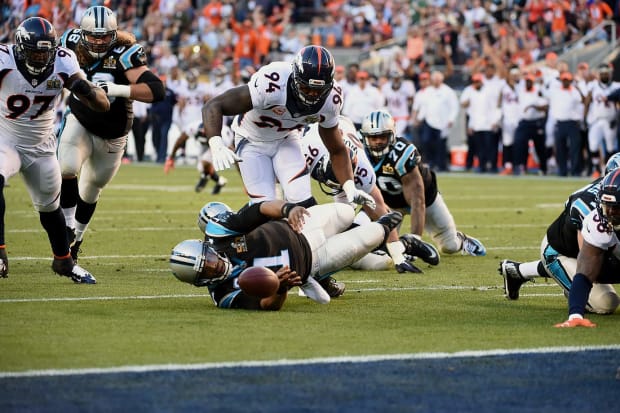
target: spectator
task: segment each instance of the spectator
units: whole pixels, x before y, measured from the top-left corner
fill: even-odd
[[[350,118],[358,130],[360,129],[363,119],[369,112],[378,110],[384,107],[384,98],[379,89],[369,83],[369,74],[365,71],[360,71],[356,73],[357,85],[348,90],[342,109],[342,114]]]

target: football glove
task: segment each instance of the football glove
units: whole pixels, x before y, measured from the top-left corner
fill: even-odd
[[[354,203],[360,205],[366,205],[372,209],[376,209],[376,204],[374,200],[370,195],[363,191],[356,188],[353,180],[347,180],[342,187],[347,197],[347,201],[350,203]]]
[[[167,174],[175,168],[175,163],[173,158],[167,158],[164,165],[164,170],[165,174]]]
[[[105,91],[108,96],[118,97],[129,98],[131,90],[130,85],[122,85],[107,81],[98,81],[96,84]]]
[[[225,146],[220,136],[214,136],[209,139],[209,145],[211,150],[212,156],[212,162],[216,171],[220,171],[229,168],[236,162],[242,161],[232,150]]]

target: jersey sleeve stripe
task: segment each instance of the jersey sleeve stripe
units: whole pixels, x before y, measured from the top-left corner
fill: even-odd
[[[134,44],[126,51],[119,57],[120,62],[123,67],[123,69],[127,70],[132,68],[133,66],[131,62],[131,56],[142,47],[141,46],[140,44]]]
[[[415,149],[412,145],[409,145],[405,150],[399,159],[395,166],[397,173],[401,176],[405,175],[407,172],[405,168],[405,165],[407,161],[408,161]]]

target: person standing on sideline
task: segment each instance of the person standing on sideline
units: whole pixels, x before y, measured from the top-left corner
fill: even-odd
[[[65,123],[60,135],[60,143],[58,153],[62,174],[61,205],[67,226],[67,235],[72,241],[71,254],[76,261],[84,235],[94,213],[101,191],[113,179],[119,168],[133,119],[132,100],[155,102],[164,98],[165,90],[163,82],[146,67],[146,55],[142,46],[136,43],[134,36],[127,32],[118,31],[116,18],[111,10],[103,6],[95,6],[87,9],[82,18],[79,29],[69,29],[61,38],[62,45],[74,51],[82,69],[90,79],[105,90],[111,101],[111,110],[101,115],[95,114],[77,98],[69,97],[70,112],[65,116]]]
[[[53,253],[52,269],[57,274],[71,278],[76,283],[95,284],[96,280],[90,273],[76,264],[72,258],[65,228],[65,220],[61,211],[59,199],[61,190],[60,167],[56,157],[57,141],[54,131],[55,107],[65,88],[72,92],[74,100],[78,100],[98,117],[110,109],[110,103],[103,90],[85,79],[75,55],[72,51],[58,46],[56,32],[50,22],[40,17],[32,17],[23,21],[15,31],[15,45],[0,44],[0,278],[8,277],[9,268],[5,240],[5,227],[4,218],[6,206],[3,190],[6,181],[19,172],[23,177],[35,208],[38,212],[41,224],[47,233]]]
[[[559,176],[567,176],[569,173],[568,167],[570,164],[570,175],[575,176],[580,176],[582,163],[580,122],[584,119],[584,106],[585,98],[579,88],[574,85],[572,72],[565,71],[560,74],[560,85],[553,87],[549,91],[549,116],[555,120],[556,124],[554,131],[554,143],[555,153]]]
[[[477,73],[472,76],[472,87],[465,90],[461,96],[461,103],[462,107],[468,109],[468,119],[467,132],[474,144],[476,156],[479,162],[479,172],[483,173],[488,172],[497,173],[497,163],[496,159],[497,145],[495,137],[495,132],[498,128],[500,117],[500,112],[497,106],[497,101],[494,92],[487,86],[483,84],[483,74]]]
[[[152,142],[156,152],[156,163],[165,163],[167,158],[168,146],[168,134],[173,122],[175,109],[178,101],[177,95],[173,89],[169,87],[168,82],[164,81],[165,87],[164,98],[157,102],[152,103],[150,112],[152,133]]]
[[[132,131],[134,139],[136,154],[136,160],[141,163],[144,159],[145,137],[149,127],[149,114],[150,104],[142,101],[135,100],[133,103],[134,120],[132,126]]]
[[[459,113],[459,101],[455,91],[444,83],[444,75],[438,71],[434,71],[431,75],[431,84],[427,89],[426,95],[424,99],[424,106],[421,110],[424,114],[424,120],[421,132],[421,142],[422,146],[421,151],[425,155],[430,167],[435,170],[444,171],[448,171],[447,162],[447,149],[446,144],[448,135],[456,120]]]
[[[342,108],[342,114],[350,119],[354,124],[357,130],[360,128],[365,115],[370,111],[378,110],[385,107],[385,99],[380,90],[371,84],[369,78],[369,73],[365,71],[358,71],[356,75],[357,81],[357,85],[349,89],[347,93],[347,97]]]

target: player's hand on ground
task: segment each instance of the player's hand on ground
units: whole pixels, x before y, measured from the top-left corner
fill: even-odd
[[[288,222],[291,227],[295,232],[300,233],[303,229],[305,222],[305,217],[310,215],[307,209],[301,206],[296,206],[290,210],[288,217]]]
[[[212,158],[212,162],[214,167],[216,171],[221,171],[230,168],[234,163],[242,161],[232,150],[225,146],[220,136],[214,136],[209,139],[209,145],[211,150]]]
[[[173,158],[167,158],[164,165],[164,170],[165,174],[167,174],[173,170],[175,166],[175,163]]]
[[[280,280],[280,284],[279,291],[283,292],[284,288],[287,290],[293,287],[302,285],[302,280],[300,276],[295,271],[291,270],[289,266],[284,266],[277,271],[276,274]]]

